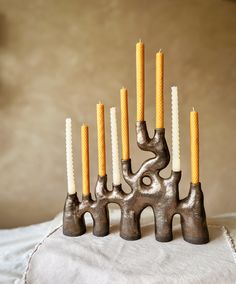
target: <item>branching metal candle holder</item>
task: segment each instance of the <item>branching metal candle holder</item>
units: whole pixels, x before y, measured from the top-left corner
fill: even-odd
[[[95,189],[96,200],[92,200],[91,196],[83,197],[81,203],[78,199],[77,194],[67,195],[64,208],[63,225],[63,233],[68,236],[78,236],[86,233],[86,227],[83,215],[87,212],[91,213],[94,223],[93,230],[93,234],[97,236],[106,236],[109,232],[109,220],[108,203],[115,203],[119,205],[121,210],[120,233],[121,237],[127,240],[136,240],[141,237],[140,222],[140,216],[142,212],[146,207],[150,206],[153,210],[155,222],[155,232],[156,240],[163,242],[171,241],[173,237],[172,232],[172,219],[175,214],[179,214],[181,218],[181,224],[183,237],[185,241],[195,244],[203,244],[208,242],[209,238],[203,200],[203,195],[200,183],[196,184],[191,184],[189,193],[187,197],[181,200],[179,198],[179,191],[178,187],[181,177],[181,172],[172,172],[170,177],[165,179],[159,175],[160,171],[168,165],[170,158],[168,147],[165,138],[165,129],[156,129],[153,138],[149,138],[145,121],[136,123],[137,142],[140,149],[144,151],[151,151],[155,156],[144,162],[136,173],[132,173],[131,160],[122,160],[122,169],[124,179],[131,189],[131,193],[125,193],[121,186],[114,186],[111,191],[107,189],[107,177],[98,177]],[[149,183],[145,182],[145,178],[149,180]]]

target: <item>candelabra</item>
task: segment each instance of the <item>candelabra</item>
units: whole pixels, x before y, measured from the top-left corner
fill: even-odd
[[[93,219],[93,235],[102,237],[109,234],[109,216],[108,203],[117,203],[121,209],[120,236],[127,240],[136,240],[141,237],[140,222],[140,217],[142,212],[146,207],[150,206],[153,210],[155,226],[155,236],[157,241],[164,242],[171,241],[173,237],[172,232],[172,219],[175,214],[179,214],[180,216],[183,237],[185,241],[195,244],[202,244],[207,243],[209,239],[204,206],[203,194],[200,183],[195,184],[191,183],[189,193],[187,197],[183,199],[179,200],[179,190],[178,185],[181,178],[181,172],[172,171],[169,178],[162,178],[159,172],[168,165],[170,158],[168,147],[165,138],[165,129],[161,128],[155,129],[153,138],[149,137],[145,121],[136,122],[137,145],[141,150],[152,152],[154,156],[144,162],[136,173],[132,173],[131,159],[121,161],[124,180],[131,188],[131,193],[125,193],[122,189],[121,185],[113,186],[112,190],[107,190],[107,176],[98,176],[97,182],[95,188],[95,200],[91,199],[91,195],[83,196],[80,202],[76,193],[67,195],[64,208],[63,223],[63,233],[68,236],[78,236],[86,233],[86,226],[84,218],[84,213],[89,212]]]

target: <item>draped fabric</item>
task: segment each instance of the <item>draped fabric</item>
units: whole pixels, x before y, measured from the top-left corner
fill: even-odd
[[[61,220],[61,214],[52,221],[27,227],[8,230],[0,230],[0,283],[8,284],[13,283],[47,284],[74,283],[104,283],[127,283],[131,284],[148,283],[236,283],[236,255],[229,238],[222,224],[229,223],[232,236],[236,237],[236,214],[228,217],[210,219],[209,231],[211,240],[209,244],[201,245],[193,245],[183,241],[179,224],[174,225],[174,240],[168,243],[161,243],[156,241],[154,235],[153,217],[151,211],[145,210],[142,217],[142,239],[135,241],[127,241],[120,238],[119,233],[119,224],[120,212],[115,210],[111,212],[111,234],[105,237],[99,238],[92,235],[92,219],[86,214],[86,222],[88,226],[88,231],[85,235],[74,238],[62,235]]]

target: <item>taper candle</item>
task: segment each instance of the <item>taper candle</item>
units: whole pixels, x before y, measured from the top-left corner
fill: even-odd
[[[144,43],[140,40],[136,45],[136,83],[137,101],[137,121],[144,121]]]
[[[76,193],[74,176],[73,159],[72,139],[72,125],[71,120],[72,119],[68,118],[66,120],[66,153],[67,171],[67,176],[68,190],[68,194],[74,194]]]
[[[120,167],[119,150],[118,139],[117,122],[116,113],[116,109],[117,108],[114,107],[110,108],[110,114],[111,132],[111,137],[112,155],[112,162],[113,180],[113,185],[116,186],[121,184]]]
[[[180,150],[179,131],[179,119],[178,100],[178,90],[176,86],[174,86],[171,88],[172,94],[172,170],[176,172],[180,171]]]
[[[87,126],[83,124],[81,127],[81,148],[82,166],[82,190],[83,196],[88,196],[90,193],[90,180],[89,161],[89,133],[88,126]]]
[[[120,96],[121,114],[121,128],[122,146],[122,158],[123,160],[127,160],[130,158],[129,149],[129,130],[128,111],[128,96],[127,89],[126,89],[123,87],[120,91]]]
[[[98,172],[101,177],[106,175],[106,161],[105,142],[105,132],[104,113],[104,104],[100,103],[98,103],[97,106],[97,131],[98,155]]]
[[[190,129],[191,149],[191,176],[192,182],[193,184],[197,184],[199,181],[199,133],[198,116],[198,112],[195,111],[193,107],[193,111],[190,112]]]
[[[163,87],[163,83],[164,63],[164,54],[160,51],[156,53],[156,128],[164,128],[164,106]]]

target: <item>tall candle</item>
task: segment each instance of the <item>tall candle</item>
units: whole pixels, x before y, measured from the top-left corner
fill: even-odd
[[[121,128],[122,146],[122,158],[123,160],[127,160],[130,158],[129,149],[129,130],[128,111],[128,98],[127,89],[123,88],[120,91],[120,95],[121,113]]]
[[[172,170],[176,172],[179,171],[180,171],[180,151],[179,132],[179,120],[178,101],[178,90],[176,86],[174,86],[171,88],[172,92]]]
[[[110,114],[111,132],[111,137],[112,155],[112,162],[113,180],[113,185],[116,186],[121,184],[120,168],[120,164],[118,144],[118,135],[117,126],[116,109],[117,108],[114,107],[110,108]]]
[[[156,52],[156,128],[164,128],[164,107],[163,88],[163,83],[164,63],[164,55],[160,50],[157,54]]]
[[[137,121],[144,121],[144,45],[142,41],[140,40],[136,45],[136,82],[137,102]]]
[[[89,162],[89,133],[88,126],[87,126],[83,124],[81,127],[81,148],[82,166],[82,190],[83,196],[88,196],[90,193],[90,181]]]
[[[105,143],[105,133],[104,114],[104,104],[100,103],[98,103],[97,106],[97,129],[98,155],[98,172],[101,177],[106,175],[106,162]]]
[[[190,128],[191,148],[191,176],[192,182],[193,184],[197,184],[199,181],[199,133],[198,116],[198,112],[197,112],[193,109],[194,110],[190,112]]]
[[[68,190],[68,194],[74,194],[76,193],[74,175],[73,160],[72,141],[72,129],[71,120],[72,119],[68,118],[66,120],[66,153],[67,171],[67,176]]]

